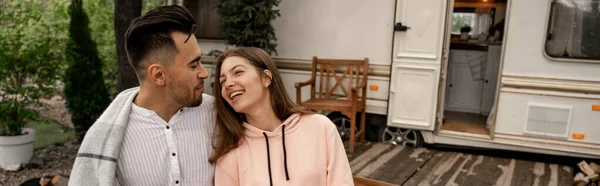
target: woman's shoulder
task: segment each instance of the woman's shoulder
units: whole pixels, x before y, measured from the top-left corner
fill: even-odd
[[[228,152],[222,156],[217,160],[217,165],[219,165],[225,167],[232,167],[237,165],[238,157],[239,152],[238,151],[239,148],[236,148],[232,149]]]
[[[311,113],[313,114],[304,114],[301,116],[302,118],[301,122],[304,123],[308,123],[312,125],[315,125],[326,128],[335,127],[333,123],[327,116],[321,114],[315,113]]]
[[[308,114],[302,114],[301,116],[303,121],[310,121],[322,123],[327,123],[332,121],[326,116],[321,114],[315,113],[310,113]]]

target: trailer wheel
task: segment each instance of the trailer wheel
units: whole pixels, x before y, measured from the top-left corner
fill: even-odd
[[[407,145],[415,147],[419,147],[423,146],[424,142],[422,135],[419,130],[407,129],[392,127],[386,126],[388,127],[381,127],[380,129],[379,136],[381,137],[380,142],[393,144],[394,145],[402,144],[403,145]]]
[[[338,112],[335,112],[331,113],[327,116],[336,126],[338,132],[342,140],[348,140],[350,136],[350,128],[351,122],[350,118],[349,118],[342,114]],[[355,132],[356,132],[360,129],[359,122],[357,122],[357,124],[355,127]],[[357,116],[357,121],[361,121],[360,120]]]

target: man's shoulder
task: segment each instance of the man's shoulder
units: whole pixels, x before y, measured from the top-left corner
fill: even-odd
[[[216,99],[215,97],[209,94],[204,93],[203,95],[202,93],[203,99],[203,106],[204,104],[205,103],[214,104]]]
[[[191,109],[196,111],[200,112],[199,114],[211,116],[216,115],[215,97],[211,95],[207,94],[203,94],[202,97],[203,95],[202,103],[199,105],[195,107],[191,107]]]
[[[207,94],[203,94],[203,103],[199,106],[201,107],[208,108],[211,112],[215,111],[216,98],[214,96]]]

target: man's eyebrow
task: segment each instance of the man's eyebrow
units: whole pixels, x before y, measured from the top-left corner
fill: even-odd
[[[202,56],[199,56],[195,58],[188,63],[189,64],[197,62],[199,62]]]

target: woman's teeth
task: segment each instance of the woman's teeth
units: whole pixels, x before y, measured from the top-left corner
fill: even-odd
[[[236,92],[232,92],[230,95],[230,99],[232,99],[236,96],[240,95],[244,93],[244,91],[234,91]]]

